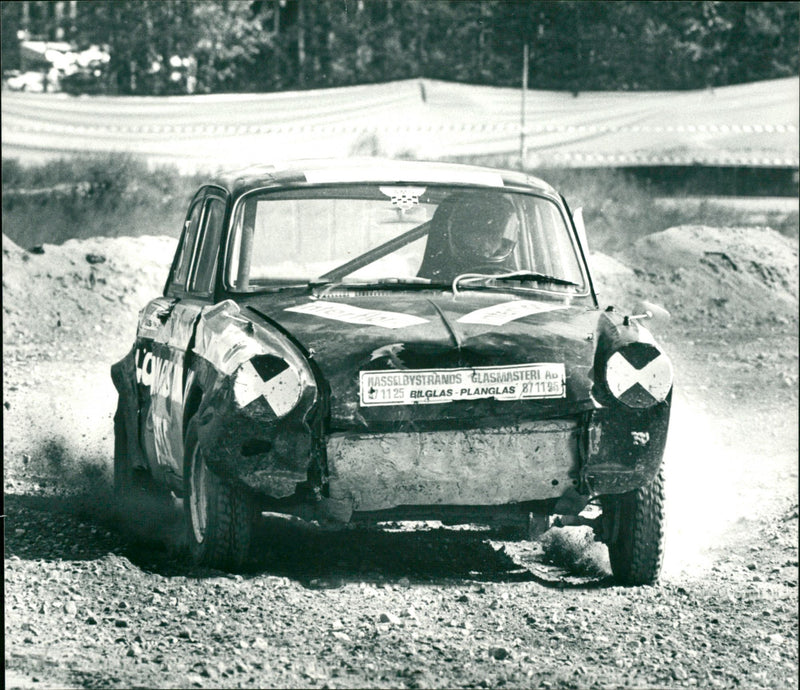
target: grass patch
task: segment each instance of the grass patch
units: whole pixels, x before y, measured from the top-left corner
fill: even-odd
[[[156,234],[178,237],[189,201],[202,180],[197,176],[182,176],[177,168],[166,166],[151,168],[141,159],[127,154],[103,154],[61,159],[32,167],[21,166],[17,160],[3,160],[2,199],[2,218],[4,233],[22,247],[30,247],[46,243],[59,244],[74,238],[132,236]]]
[[[537,174],[548,182],[564,195],[573,210],[582,206],[590,249],[613,253],[649,234],[660,231],[672,226],[672,219],[668,219],[662,215],[655,198],[644,187],[628,176],[612,169],[602,172],[565,169],[561,170],[544,170]]]
[[[573,210],[582,206],[590,250],[614,254],[647,235],[682,225],[706,225],[716,227],[740,227],[766,225],[791,238],[798,239],[798,212],[770,212],[756,216],[748,209],[724,208],[715,203],[675,203],[668,209],[659,203],[658,198],[666,196],[630,174],[613,168],[603,169],[537,169],[526,171],[546,181],[564,196]],[[491,157],[458,158],[458,162],[518,169],[518,162],[508,157],[495,156]],[[675,194],[671,198],[679,201],[686,196]],[[702,190],[695,190],[694,194],[702,194]]]
[[[4,233],[21,246],[27,248],[45,243],[58,244],[73,238],[132,236],[155,234],[177,237],[182,226],[189,200],[206,176],[181,174],[176,167],[164,166],[151,168],[141,159],[128,154],[102,154],[56,160],[37,166],[25,167],[15,160],[3,160],[2,199],[2,217]],[[798,212],[768,212],[755,221],[752,213],[744,209],[724,208],[712,203],[676,203],[667,208],[658,203],[657,193],[630,175],[616,170],[551,169],[529,171],[550,183],[566,197],[572,208],[583,207],[590,249],[613,254],[646,235],[680,225],[740,226],[767,225],[791,238],[798,238]],[[358,146],[358,153],[375,154],[380,142],[367,136]],[[495,157],[460,161],[509,167],[509,160]]]
[[[590,249],[613,254],[647,235],[682,225],[705,225],[715,227],[739,227],[766,225],[788,237],[798,239],[798,213],[777,211],[756,215],[745,208],[726,208],[718,203],[704,201],[700,203],[675,203],[666,208],[657,200],[663,196],[631,176],[612,169],[605,171],[560,169],[535,172],[565,196],[572,209],[583,207]],[[688,197],[672,196],[677,202]]]

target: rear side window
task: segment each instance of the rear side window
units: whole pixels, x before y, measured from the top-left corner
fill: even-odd
[[[219,198],[210,198],[206,201],[196,258],[196,264],[189,288],[190,292],[205,295],[210,294],[213,289],[214,281],[225,212],[225,203]]]
[[[186,221],[184,235],[182,240],[178,258],[176,262],[172,282],[170,286],[170,292],[175,291],[179,291],[185,287],[187,278],[192,260],[202,213],[203,205],[201,200],[194,204]]]

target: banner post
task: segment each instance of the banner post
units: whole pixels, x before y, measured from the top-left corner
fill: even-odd
[[[526,143],[525,139],[526,133],[526,94],[528,86],[528,62],[529,48],[527,42],[523,47],[522,91],[521,96],[520,131],[520,169],[524,171],[526,154]]]

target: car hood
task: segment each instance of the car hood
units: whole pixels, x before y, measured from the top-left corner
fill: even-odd
[[[521,300],[506,292],[468,291],[455,295],[444,291],[341,290],[313,294],[286,294],[254,296],[242,301],[242,305],[285,332],[304,348],[329,387],[330,430],[389,430],[498,425],[574,414],[594,407],[591,394],[598,310],[584,304],[571,306],[563,301]],[[516,365],[544,364],[563,365],[564,383],[557,394],[531,399],[499,399],[492,397],[438,401],[434,404],[411,404],[407,399],[397,404],[366,405],[360,395],[360,372],[411,372],[425,370],[434,374],[457,369],[506,367],[506,371],[517,371]],[[489,395],[502,389],[483,388]]]

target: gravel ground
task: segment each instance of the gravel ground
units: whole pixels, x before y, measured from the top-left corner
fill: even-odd
[[[5,637],[6,687],[324,687],[781,688],[798,686],[797,305],[774,285],[751,293],[752,309],[735,293],[708,319],[709,298],[697,285],[664,287],[675,269],[649,265],[642,271],[631,256],[601,271],[610,296],[628,282],[682,304],[660,335],[677,366],[675,408],[667,455],[668,544],[663,583],[656,587],[622,588],[610,581],[605,550],[580,529],[551,530],[542,544],[504,541],[489,531],[403,523],[322,533],[296,521],[265,520],[258,535],[254,558],[242,576],[190,567],[180,557],[179,506],[115,505],[110,488],[112,392],[107,368],[131,344],[139,295],[162,282],[157,268],[170,258],[157,241],[141,274],[125,266],[115,253],[130,255],[129,243],[109,240],[100,248],[77,243],[24,259],[4,241],[4,341]],[[703,278],[689,266],[682,282]],[[103,263],[88,262],[90,252],[107,257]],[[30,310],[42,299],[38,319]]]

